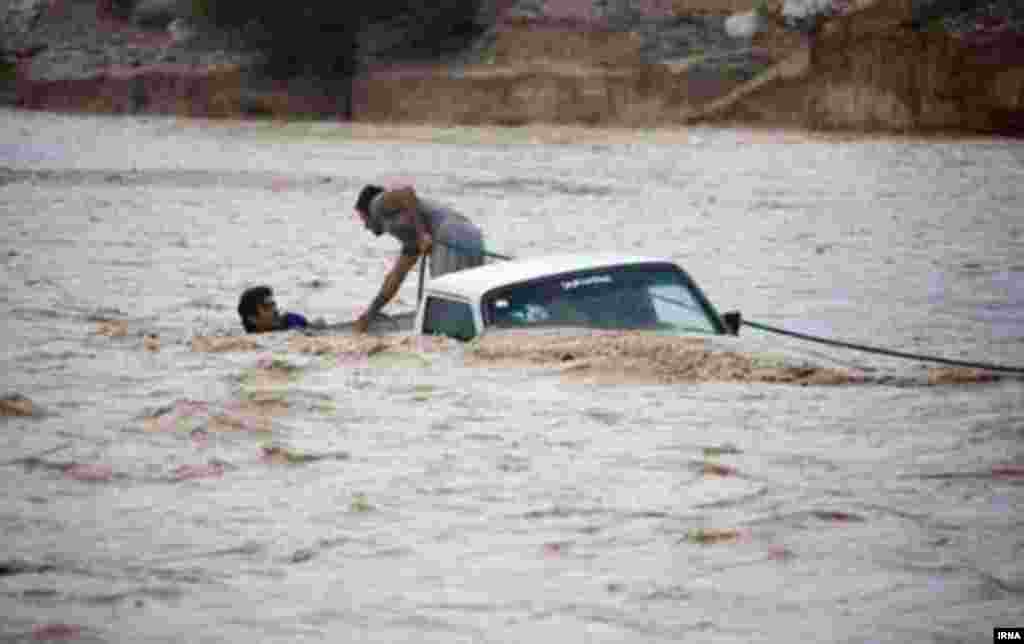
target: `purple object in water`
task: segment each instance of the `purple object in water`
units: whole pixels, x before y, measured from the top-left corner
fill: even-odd
[[[219,463],[210,463],[199,465],[182,465],[175,469],[172,477],[177,481],[206,478],[214,478],[222,476],[225,471],[224,465]]]
[[[99,482],[108,481],[113,478],[113,470],[111,466],[100,464],[92,464],[76,463],[68,466],[65,470],[66,475],[75,480],[93,482]]]

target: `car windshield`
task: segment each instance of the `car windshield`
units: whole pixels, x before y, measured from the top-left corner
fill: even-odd
[[[650,328],[716,334],[723,333],[720,321],[700,290],[685,273],[670,263],[652,263],[587,270],[538,279],[494,290],[485,296],[483,305],[486,324],[501,327],[544,326],[580,326],[611,329]]]

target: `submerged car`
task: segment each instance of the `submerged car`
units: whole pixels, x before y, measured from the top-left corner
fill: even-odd
[[[599,329],[657,329],[673,332],[717,335],[736,334],[737,320],[730,315],[720,315],[688,274],[668,259],[620,254],[598,254],[567,254],[501,262],[447,274],[432,280],[426,286],[412,327],[419,332],[430,335],[442,335],[465,341],[478,337],[490,329],[553,327],[579,327]]]

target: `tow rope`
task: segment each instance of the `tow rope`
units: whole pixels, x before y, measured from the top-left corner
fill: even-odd
[[[812,342],[833,346],[907,359],[944,364],[954,366],[1004,372],[1024,374],[1024,367],[1007,366],[989,363],[957,360],[934,356],[916,354],[842,341],[796,332],[753,321],[740,319],[740,324],[760,330]]]
[[[1024,367],[1002,365],[982,362],[957,360],[936,356],[910,353],[833,339],[792,331],[751,320],[743,319],[739,311],[722,314],[729,332],[733,335],[738,335],[740,326],[746,326],[765,332],[777,334],[811,342],[865,352],[918,361],[931,362],[953,366],[1019,374],[1024,374]],[[453,249],[504,261],[512,261],[514,257],[507,255],[467,247],[441,240],[434,241]]]

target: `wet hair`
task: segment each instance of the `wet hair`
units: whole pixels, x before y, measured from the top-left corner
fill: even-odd
[[[384,192],[384,188],[378,185],[368,184],[362,188],[357,198],[355,205],[355,209],[368,214],[370,204],[377,195]]]
[[[248,318],[256,315],[258,311],[258,306],[262,304],[269,298],[273,297],[273,292],[270,287],[261,285],[246,289],[242,294],[239,301],[237,309],[246,332],[251,334],[255,330],[250,322]]]

